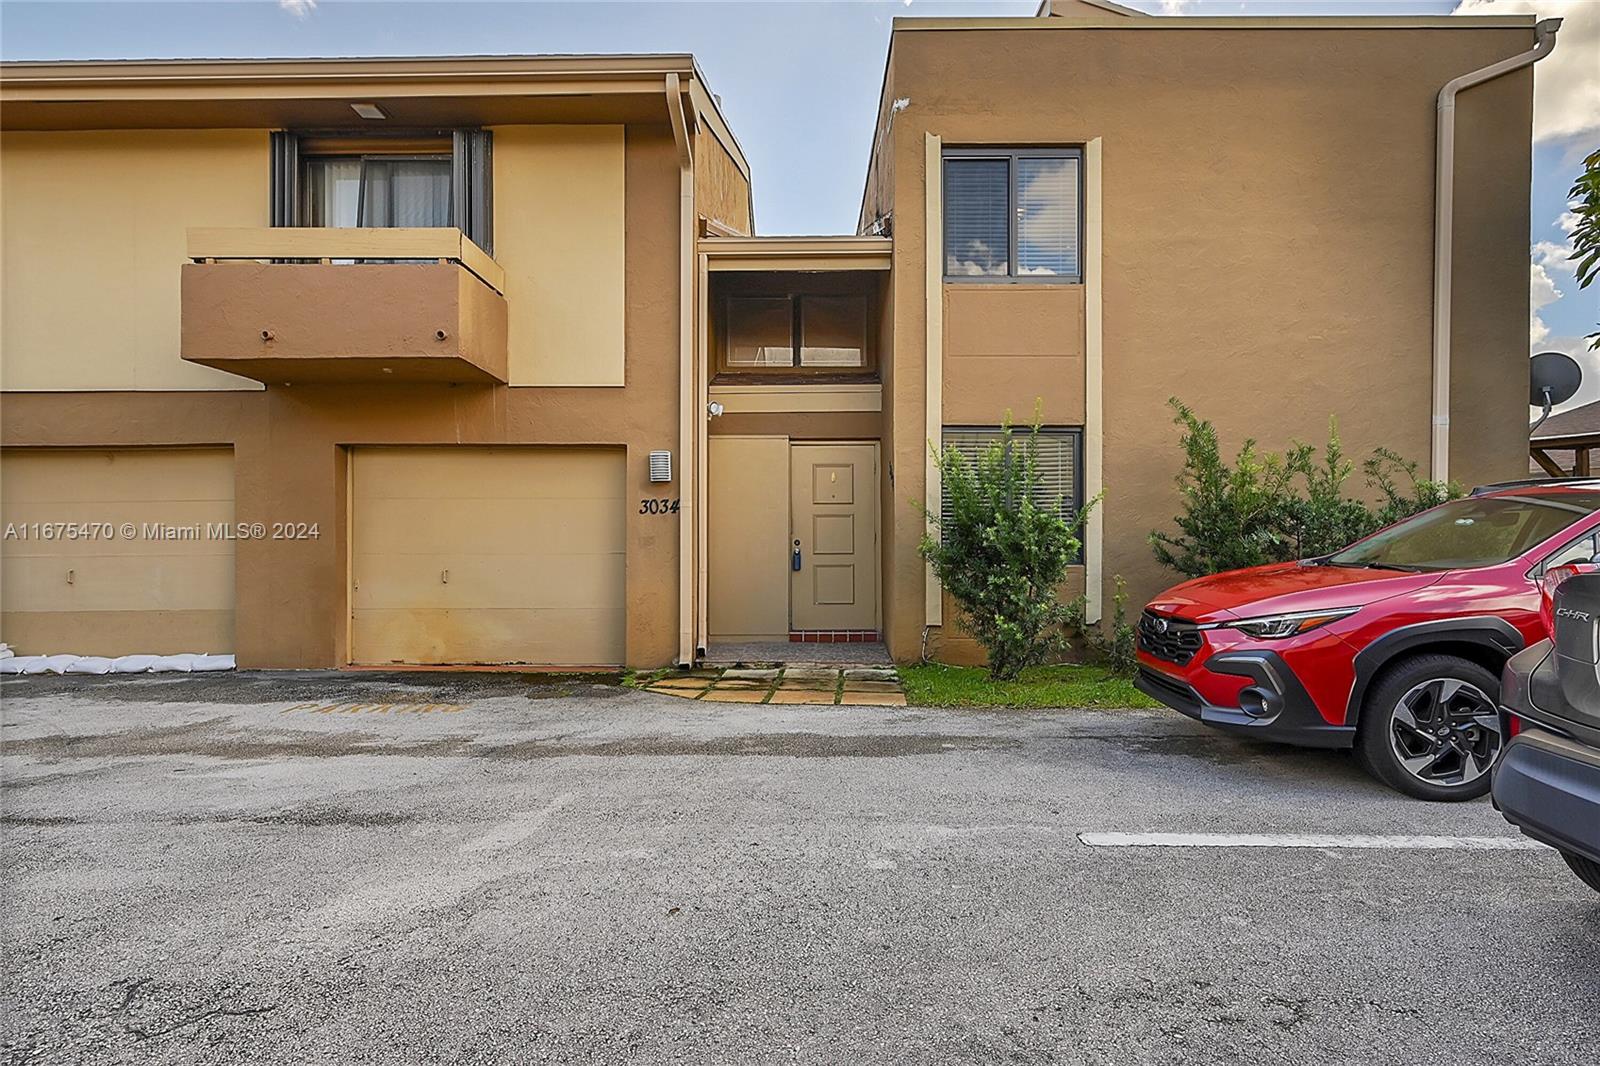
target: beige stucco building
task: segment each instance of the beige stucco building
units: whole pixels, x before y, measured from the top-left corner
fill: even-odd
[[[1026,421],[1038,404],[1049,432],[1046,468],[1070,507],[1103,492],[1069,589],[1102,611],[1118,574],[1137,601],[1167,584],[1144,540],[1175,512],[1178,454],[1164,402],[1176,394],[1216,422],[1226,441],[1320,439],[1334,414],[1350,451],[1388,445],[1469,483],[1521,473],[1532,76],[1527,67],[1463,92],[1456,112],[1448,376],[1441,382],[1434,347],[1436,99],[1446,81],[1532,46],[1532,18],[1150,19],[1084,0],[1054,3],[1034,19],[896,21],[856,236],[754,237],[749,167],[691,56],[6,64],[0,74],[4,565],[0,638],[24,652],[232,651],[245,668],[472,662],[645,667],[689,661],[721,641],[884,638],[895,657],[974,655],[915,548],[938,490],[929,442],[979,447],[1009,412]]]

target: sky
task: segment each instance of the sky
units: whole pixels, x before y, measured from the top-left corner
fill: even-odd
[[[103,2],[0,0],[0,59],[263,57],[528,53],[693,52],[755,172],[756,230],[768,234],[852,232],[854,228],[893,18],[1032,15],[1038,0],[862,0],[843,2],[628,3],[624,2],[397,2],[393,0],[214,0],[202,3]],[[1585,386],[1567,407],[1600,399],[1600,353],[1588,352],[1583,336],[1600,327],[1600,282],[1580,293],[1567,260],[1571,221],[1566,197],[1585,154],[1600,147],[1600,0],[1121,0],[1124,4],[1169,18],[1201,15],[1534,13],[1565,18],[1555,52],[1536,67],[1535,134],[1530,243],[1530,349],[1578,354],[1585,367]]]

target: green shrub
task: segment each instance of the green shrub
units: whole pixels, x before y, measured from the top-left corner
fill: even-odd
[[[1372,512],[1365,504],[1344,494],[1344,485],[1353,472],[1354,464],[1345,456],[1334,419],[1330,418],[1328,443],[1322,458],[1318,461],[1313,446],[1294,442],[1286,455],[1285,465],[1305,482],[1304,495],[1290,497],[1285,503],[1286,530],[1295,540],[1291,558],[1303,558],[1329,554],[1359,539],[1375,529]]]
[[[1421,479],[1417,464],[1383,447],[1362,463],[1364,482],[1375,504],[1346,495],[1345,486],[1355,467],[1343,450],[1335,420],[1330,418],[1328,442],[1319,458],[1316,447],[1293,440],[1285,455],[1259,451],[1253,438],[1244,442],[1231,465],[1222,456],[1214,426],[1175,398],[1170,400],[1181,435],[1185,463],[1178,479],[1183,511],[1174,520],[1178,532],[1152,531],[1149,538],[1156,559],[1165,566],[1191,578],[1233,569],[1329,554],[1389,524],[1462,494],[1460,486]]]
[[[1126,583],[1121,574],[1114,577],[1113,614],[1108,624],[1100,625],[1087,622],[1087,596],[1079,596],[1067,605],[1066,630],[1079,636],[1082,642],[1113,675],[1130,678],[1136,671],[1136,630],[1127,618],[1127,604]]]
[[[1157,561],[1185,575],[1196,576],[1276,561],[1292,554],[1292,544],[1284,534],[1294,472],[1279,455],[1258,455],[1254,439],[1246,440],[1231,465],[1222,458],[1215,428],[1176,398],[1168,400],[1183,431],[1181,441],[1186,460],[1178,482],[1184,510],[1175,520],[1177,536],[1154,530],[1149,537]]]
[[[1051,661],[1065,648],[1063,628],[1068,608],[1058,601],[1058,590],[1079,549],[1078,530],[1089,509],[1085,508],[1074,523],[1061,516],[1060,500],[1045,500],[1038,472],[1038,421],[1025,436],[1015,435],[1008,417],[1000,436],[972,463],[953,448],[935,456],[948,498],[941,515],[924,514],[938,526],[939,536],[924,535],[920,550],[942,583],[964,610],[963,625],[987,650],[990,678],[1011,681],[1026,667]]]
[[[1418,463],[1406,459],[1386,448],[1378,448],[1363,465],[1368,486],[1378,493],[1380,501],[1373,513],[1372,529],[1382,528],[1418,512],[1463,495],[1461,487],[1453,482],[1446,484],[1418,477]],[[1403,490],[1399,484],[1399,476],[1403,476],[1409,486]]]

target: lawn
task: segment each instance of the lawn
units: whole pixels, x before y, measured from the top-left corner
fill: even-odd
[[[1031,708],[1082,707],[1109,708],[1148,708],[1160,706],[1137,690],[1129,679],[1117,677],[1101,666],[1073,664],[1035,667],[1025,670],[1017,681],[992,682],[983,668],[959,667],[928,663],[900,667],[908,703],[913,706],[938,707],[1006,707]]]

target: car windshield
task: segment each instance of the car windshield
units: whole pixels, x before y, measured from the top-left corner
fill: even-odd
[[[1328,565],[1426,571],[1481,567],[1503,563],[1522,554],[1600,509],[1600,492],[1461,498],[1402,521],[1320,561]]]

